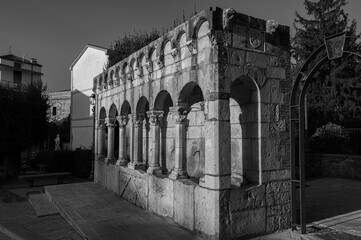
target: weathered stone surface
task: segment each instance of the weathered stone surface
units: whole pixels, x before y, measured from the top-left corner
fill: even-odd
[[[267,78],[268,78],[285,79],[286,75],[285,69],[280,67],[267,67]]]
[[[281,229],[285,229],[290,227],[290,215],[288,214],[284,215],[278,216],[272,216],[267,218],[267,232],[274,232]]]
[[[119,181],[119,195],[124,199],[144,209],[147,209],[148,203],[148,174],[147,174],[121,167],[120,166]]]
[[[265,232],[266,228],[265,216],[266,214],[266,210],[263,206],[263,208],[251,210],[246,211],[238,212],[232,215],[230,224],[231,226],[231,237],[233,238],[242,237],[259,233]]]
[[[174,189],[173,187],[174,181],[168,178],[160,178],[149,174],[148,182],[149,186],[149,210],[159,215],[171,218],[173,218],[173,197]]]
[[[194,208],[195,210],[194,194],[195,184],[188,180],[180,180],[174,182],[174,221],[182,225],[191,230],[194,230]]]
[[[286,169],[288,170],[279,170],[267,171],[262,173],[262,182],[266,182],[278,180],[289,180],[290,178],[290,170]]]
[[[289,203],[291,199],[290,194],[290,192],[283,192],[281,193],[267,194],[266,197],[266,202],[267,206],[271,206],[283,204]]]
[[[107,176],[106,184],[106,188],[112,191],[117,194],[119,194],[119,182],[118,184],[119,178],[119,173],[118,166],[112,164],[108,164],[106,170],[107,171],[106,178]]]
[[[262,67],[266,67],[269,63],[269,56],[260,53],[254,52],[247,52],[246,55],[246,63],[250,64],[252,66]]]
[[[289,204],[285,204],[287,205],[279,205],[275,206],[267,207],[267,216],[281,215],[285,215],[290,213],[290,209],[291,205]]]
[[[229,202],[230,210],[231,214],[249,209],[254,209],[264,207],[266,203],[265,200],[265,187],[264,185],[261,185],[247,189],[243,189],[238,188],[232,189],[230,191],[230,198]]]
[[[288,181],[275,181],[268,183],[266,186],[266,190],[267,194],[273,193],[284,192],[290,191],[290,182]]]
[[[206,234],[211,236],[217,234],[218,230],[217,228],[218,224],[217,219],[219,216],[219,210],[218,212],[219,204],[219,192],[210,190],[196,186],[194,190],[195,208],[195,223],[194,225],[195,229]]]
[[[119,114],[127,112],[138,113],[147,108],[164,111],[165,115],[160,124],[159,158],[163,173],[173,171],[175,165],[186,169],[189,176],[199,179],[199,186],[187,185],[182,181],[174,181],[159,175],[150,175],[120,167],[119,177],[112,165],[107,167],[102,162],[96,163],[95,179],[114,191],[119,183],[119,194],[130,202],[163,216],[171,218],[189,229],[193,229],[213,238],[243,237],[266,231],[267,216],[272,217],[290,215],[285,206],[289,206],[289,171],[283,169],[289,169],[289,128],[287,124],[289,115],[289,58],[289,34],[285,31],[275,31],[271,37],[264,34],[265,21],[240,14],[230,10],[213,9],[202,12],[149,46],[143,48],[115,65],[121,69],[122,79],[118,86],[108,86],[107,90],[96,86],[97,106],[107,112],[114,103]],[[136,141],[132,125],[128,123],[126,142],[127,155],[132,159],[143,149],[142,159],[137,159],[148,165],[149,156],[155,156],[153,147],[149,147],[152,139],[147,137],[149,121],[145,120],[143,130],[143,140]],[[166,114],[170,106],[183,106],[187,107],[186,119],[176,119],[184,121],[185,128],[175,127],[175,117]],[[281,223],[285,218],[271,219],[269,229],[276,229],[287,224]],[[242,181],[243,187],[256,186],[248,189],[231,189],[231,176],[236,184]],[[106,72],[94,78],[96,83],[103,82]],[[115,67],[110,67],[109,71],[120,71]],[[125,100],[130,104],[123,108]],[[218,202],[222,194],[222,203]]]
[[[96,182],[102,184],[104,186],[106,186],[106,164],[102,161],[96,161],[97,163],[97,167],[95,168],[95,172],[97,172],[96,175],[97,175]]]

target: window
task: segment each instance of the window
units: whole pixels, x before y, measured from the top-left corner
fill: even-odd
[[[21,68],[21,63],[17,62],[14,62],[14,67],[17,68]]]
[[[53,116],[56,115],[56,107],[52,107],[52,114]]]
[[[18,71],[14,71],[13,74],[13,81],[15,84],[19,84],[20,85],[22,81],[22,72]]]

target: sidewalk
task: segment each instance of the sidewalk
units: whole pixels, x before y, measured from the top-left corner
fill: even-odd
[[[38,191],[43,189],[38,187],[36,188],[23,188],[12,190],[0,189],[0,239],[19,239],[33,240],[48,239],[59,240],[61,239],[78,240],[82,239],[71,226],[69,226],[65,220],[59,215],[48,216],[39,218],[36,216],[33,209],[26,199],[26,192],[31,191]]]
[[[137,239],[158,240],[162,239],[173,240],[193,240],[202,239],[194,233],[183,228],[166,218],[161,217],[148,211],[146,211],[120,198],[100,185],[95,183],[78,183],[74,184],[50,186],[45,187],[46,193],[58,207],[65,219],[78,229],[82,236],[91,239],[104,239],[108,240],[117,239]]]

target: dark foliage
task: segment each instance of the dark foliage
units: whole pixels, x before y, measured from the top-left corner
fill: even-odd
[[[107,53],[108,57],[108,62],[107,69],[125,58],[129,56],[136,51],[146,46],[150,43],[159,38],[160,34],[158,30],[153,29],[150,33],[144,32],[135,32],[135,30],[133,34],[124,35],[124,37],[117,39],[114,44],[113,43]]]
[[[90,174],[91,170],[92,162],[92,150],[86,150],[68,151],[64,150],[62,151],[43,151],[38,154],[35,160],[35,164],[40,163],[45,164],[49,166],[48,170],[52,172],[61,172],[65,171],[70,172],[77,177],[88,178]]]
[[[313,81],[308,88],[307,96],[308,104],[309,130],[312,135],[318,127],[323,125],[330,121],[344,126],[353,127],[360,125],[361,119],[361,83],[360,79],[361,67],[357,60],[353,55],[346,58],[338,59],[324,64],[315,76],[313,76]],[[294,24],[296,33],[292,43],[294,51],[294,58],[296,61],[295,74],[310,54],[324,42],[324,38],[346,30],[347,35],[353,37],[349,45],[351,51],[358,51],[360,45],[356,40],[360,35],[356,33],[356,21],[349,21],[348,14],[344,12],[343,7],[347,4],[347,0],[322,0],[316,1],[305,0],[304,4],[310,19],[307,19],[301,16],[296,11],[296,18]]]
[[[46,87],[40,81],[31,84],[25,88],[25,91],[11,90],[0,86],[0,133],[0,164],[4,164],[9,171],[10,175],[16,175],[19,170],[20,163],[19,163],[21,151],[33,146],[35,146],[42,142],[46,138],[47,130],[47,123],[48,97],[46,93]]]

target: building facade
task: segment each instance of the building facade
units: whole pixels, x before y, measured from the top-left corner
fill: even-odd
[[[65,90],[61,91],[48,92],[49,100],[49,110],[48,114],[49,120],[51,122],[62,124],[60,123],[65,122],[70,115],[71,97],[71,93],[70,90]]]
[[[212,8],[199,13],[158,39],[94,78],[94,88],[96,92],[96,143],[95,180],[130,202],[159,215],[170,218],[187,228],[213,239],[226,239],[245,238],[279,230],[290,226],[290,196],[289,185],[290,173],[289,132],[290,58],[289,28],[239,13],[232,9]]]
[[[0,56],[0,84],[5,87],[13,89],[20,89],[25,86],[37,81],[41,81],[42,73],[41,71],[42,65],[38,64],[36,59],[32,58],[30,61],[24,58],[21,58],[11,54],[7,55]]]
[[[71,75],[71,142],[71,149],[74,150],[78,148],[85,148],[89,149],[92,147],[93,139],[93,116],[90,98],[93,92],[93,77],[103,70],[107,62],[107,57],[106,53],[107,49],[95,45],[87,44],[72,63],[70,67]]]

